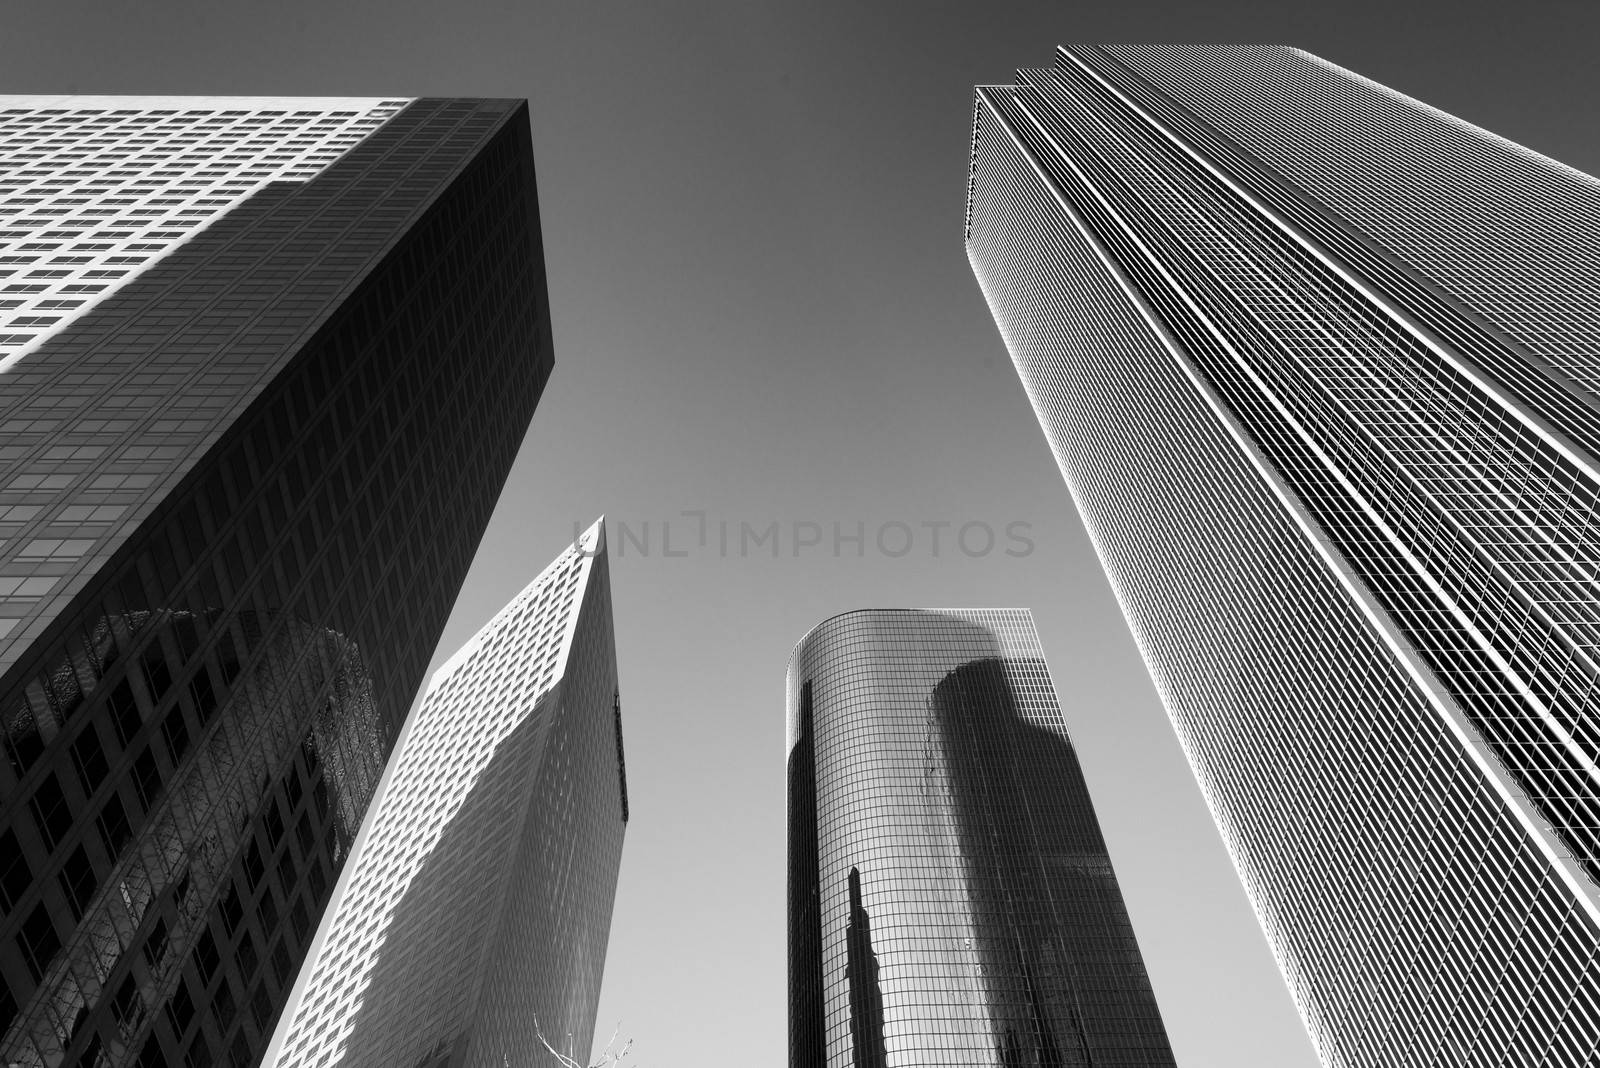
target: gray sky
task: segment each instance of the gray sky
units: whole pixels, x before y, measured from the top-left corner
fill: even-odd
[[[875,3],[542,3],[525,0],[299,2],[8,0],[0,27],[0,91],[484,95],[530,98],[553,309],[557,367],[435,660],[445,658],[600,512],[651,537],[648,556],[612,528],[613,574],[632,811],[598,1027],[602,1041],[619,1018],[642,1068],[785,1062],[783,676],[791,645],[822,617],[858,606],[1026,606],[1032,607],[1180,1062],[1188,1068],[1310,1068],[1311,1050],[966,265],[960,237],[973,83],[1007,82],[1016,66],[1047,64],[1057,41],[1265,41],[1298,45],[1588,171],[1600,169],[1592,102],[1600,96],[1600,5],[1521,2],[1479,11],[1461,3],[1298,5]],[[962,523],[1031,523],[1032,553],[967,557],[951,541]],[[740,555],[740,523],[759,529],[780,523],[781,555]],[[895,559],[879,553],[875,532],[895,521],[913,528],[913,550]],[[832,524],[850,534],[866,524],[865,557],[833,554]],[[793,523],[818,523],[823,542],[793,555]],[[712,527],[702,550],[686,510],[705,510]],[[935,558],[925,523],[950,522]],[[719,553],[717,521],[730,523],[729,555]],[[663,520],[677,553],[662,555]]]

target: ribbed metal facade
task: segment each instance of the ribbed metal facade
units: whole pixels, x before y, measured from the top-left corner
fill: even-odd
[[[1167,1068],[1175,1063],[1029,613],[1024,610],[870,610],[834,617],[817,626],[794,650],[788,677],[790,1065],[794,1068],[902,1068],[949,1065]]]
[[[1019,84],[977,91],[966,243],[973,267],[1321,1056],[1332,1065],[1585,1064],[1599,1054],[1600,731],[1596,719],[1599,535],[1592,521],[1600,492],[1596,262],[1599,182],[1295,49],[1221,46],[1063,48],[1053,68],[1020,71]]]

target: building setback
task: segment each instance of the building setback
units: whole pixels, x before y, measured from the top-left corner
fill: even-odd
[[[526,105],[518,101],[270,98],[0,97],[0,708],[0,1064],[108,1068],[257,1063],[551,369],[549,331]]]
[[[1029,612],[1025,610],[867,610],[833,617],[812,630],[795,648],[788,671],[789,1061],[792,1068],[884,1068],[914,1065],[1171,1067],[1172,1053]]]
[[[1600,848],[1599,646],[1600,353],[1600,182],[1299,50],[1275,46],[1084,46],[1058,50],[1055,65],[977,92],[966,232],[970,261],[1323,1063],[1342,1066],[1589,1064],[1600,1058]]]
[[[438,670],[427,687],[318,948],[307,965],[304,989],[274,1042],[274,1067],[496,1068],[546,1059],[539,1032],[559,1051],[581,1059],[589,1054],[628,812],[604,524],[597,522]]]

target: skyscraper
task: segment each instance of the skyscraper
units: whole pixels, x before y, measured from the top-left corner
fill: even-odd
[[[1033,624],[1027,610],[868,610],[833,617],[814,628],[795,648],[788,671],[789,973],[790,1065],[794,1068],[885,1068],[916,1065],[1153,1067],[1175,1063]]]
[[[305,987],[275,1046],[275,1067],[488,1068],[545,1062],[535,1023],[555,1048],[582,1059],[589,1052],[628,811],[604,524],[596,522],[432,676],[324,936],[308,966]]]
[[[0,1063],[26,1065],[248,1065],[257,1061],[432,651],[550,370],[549,332],[526,106],[517,101],[0,96],[0,632]]]
[[[977,92],[967,223],[968,256],[1320,1056],[1330,1065],[1578,1065],[1600,1058],[1600,766],[1596,501],[1600,496],[1600,287],[1595,286],[1600,182],[1302,51],[1287,48],[1181,45],[1060,49],[1054,66]]]

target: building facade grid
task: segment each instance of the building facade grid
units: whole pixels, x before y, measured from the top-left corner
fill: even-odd
[[[550,367],[526,114],[510,102],[425,100],[399,110],[306,181],[271,181],[151,262],[1,373],[0,422],[28,424],[7,440],[0,508],[8,540],[0,574],[50,577],[51,587],[15,608],[1,644],[0,893],[0,1058],[25,1065],[252,1065],[258,1061]],[[29,553],[30,545],[75,542],[72,553]]]
[[[788,675],[790,1064],[806,1068],[941,1064],[1171,1065],[1171,1052],[1029,614],[1024,610],[871,610],[834,617],[815,628],[795,649]]]
[[[0,372],[95,307],[100,299],[271,181],[308,181],[404,107],[409,100],[282,98],[218,98],[206,104],[188,97],[59,98],[54,108],[38,98],[0,95],[0,282]]]
[[[1583,372],[1542,341],[1567,329],[1552,316],[1544,334],[1495,317],[1484,292],[1539,318],[1521,274],[1432,242],[1440,187],[1468,187],[1484,166],[1508,183],[1532,171],[1545,191],[1587,184],[1575,205],[1594,195],[1595,182],[1292,49],[1115,46],[1063,49],[1055,69],[1022,72],[1019,85],[978,91],[967,241],[976,274],[1321,1054],[1332,1064],[1582,1064],[1595,1055],[1595,787],[1593,475]],[[1533,259],[1540,225],[1523,204],[1505,203],[1508,256]],[[1373,191],[1433,189],[1405,211]],[[1569,310],[1595,298],[1592,286],[1559,301]],[[1457,241],[1496,241],[1492,226]],[[1421,174],[1413,152],[1435,161]]]
[[[587,1053],[592,1035],[625,825],[623,791],[618,775],[620,712],[603,526],[598,523],[551,564],[435,673],[422,698],[344,889],[309,968],[298,1006],[285,1023],[270,1064],[291,1068],[326,1065],[497,1066],[543,1055],[536,1029],[577,1057]]]

